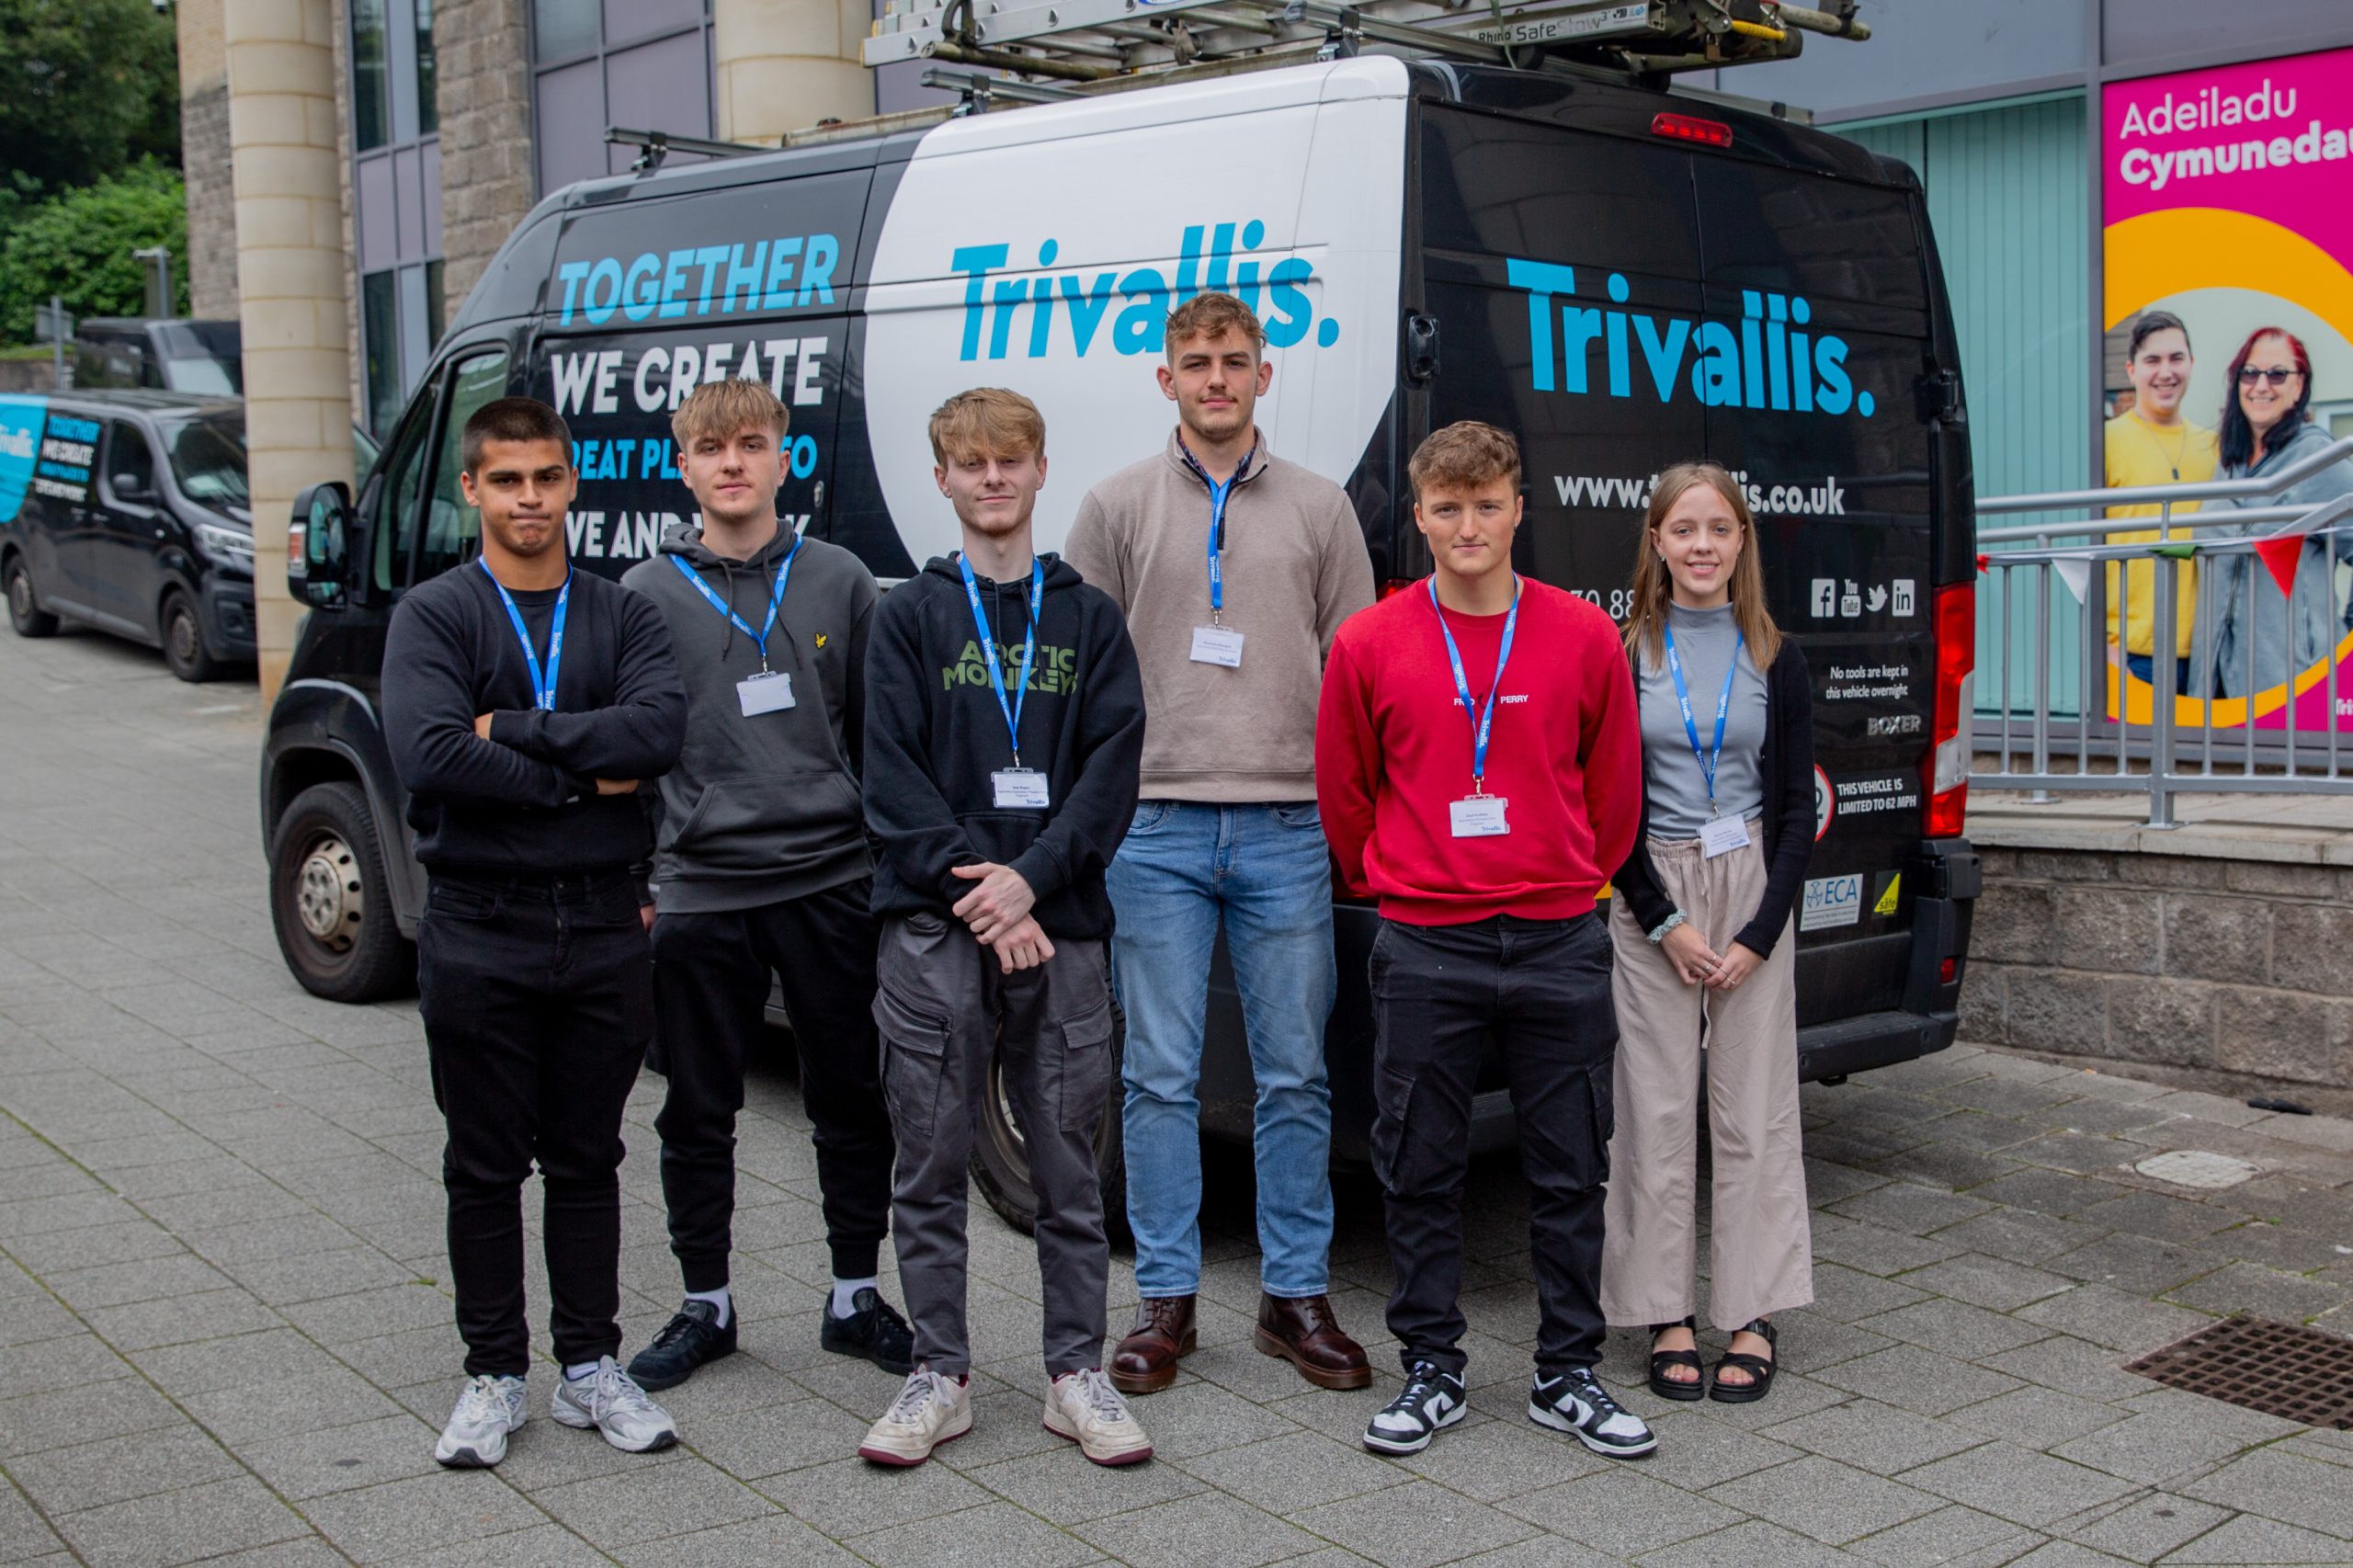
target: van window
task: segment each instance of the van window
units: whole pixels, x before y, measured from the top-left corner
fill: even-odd
[[[474,512],[465,505],[460,485],[464,423],[482,405],[506,393],[508,354],[500,347],[462,359],[436,377],[438,397],[420,397],[398,426],[379,482],[387,502],[376,533],[374,574],[376,586],[392,593],[427,579],[467,558],[479,526]]]
[[[153,456],[145,436],[135,423],[120,420],[108,421],[108,453],[104,467],[109,498],[120,500],[132,494],[153,499],[156,487]]]

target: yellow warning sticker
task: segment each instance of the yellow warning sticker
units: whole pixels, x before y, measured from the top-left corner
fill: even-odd
[[[1883,916],[1893,915],[1896,911],[1902,874],[1898,872],[1889,882],[1885,890],[1873,907],[1873,914]]]

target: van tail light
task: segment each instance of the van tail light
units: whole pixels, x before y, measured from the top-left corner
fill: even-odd
[[[1653,134],[1670,139],[1718,147],[1730,147],[1733,141],[1733,131],[1727,123],[1674,112],[1660,112],[1654,117],[1651,126]]]
[[[1931,838],[1958,836],[1963,833],[1968,779],[1972,755],[1973,675],[1975,621],[1972,581],[1938,587],[1934,594],[1934,628],[1937,640],[1933,722],[1930,749],[1923,764],[1925,790],[1924,834]]]
[[[305,520],[298,517],[290,524],[288,535],[288,551],[286,567],[290,580],[302,580],[307,578],[307,528]]]
[[[1405,591],[1417,585],[1419,579],[1410,578],[1392,578],[1384,581],[1379,594],[1379,597],[1384,600],[1399,593]]]

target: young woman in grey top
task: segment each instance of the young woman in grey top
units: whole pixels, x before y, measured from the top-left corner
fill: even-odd
[[[2353,525],[2341,520],[2335,529],[2307,535],[2298,559],[2292,603],[2263,562],[2251,552],[2211,556],[2201,563],[2209,580],[2192,649],[2192,695],[2234,699],[2279,687],[2332,654],[2346,624],[2336,604],[2336,564],[2353,553]],[[2302,342],[2282,329],[2266,327],[2252,334],[2232,362],[2226,382],[2226,403],[2220,424],[2221,479],[2256,477],[2276,472],[2330,445],[2330,437],[2305,415],[2313,392],[2309,355]],[[2353,460],[2332,464],[2276,496],[2212,503],[2217,509],[2284,505],[2313,506],[2353,491]],[[2278,533],[2280,524],[2222,524],[2205,532],[2209,540]]]
[[[1717,464],[1686,462],[1662,473],[1650,504],[1624,638],[1639,689],[1644,785],[1643,829],[1618,878],[1610,919],[1620,1030],[1602,1284],[1603,1310],[1609,1322],[1652,1327],[1651,1388],[1664,1398],[1745,1403],[1764,1397],[1772,1381],[1775,1333],[1768,1313],[1812,1301],[1810,1236],[1799,1132],[1793,941],[1788,927],[1813,841],[1811,695],[1802,656],[1767,611],[1752,520],[1739,484]],[[1713,1155],[1711,1318],[1732,1340],[1709,1381],[1695,1342],[1696,1165],[1702,1040]]]

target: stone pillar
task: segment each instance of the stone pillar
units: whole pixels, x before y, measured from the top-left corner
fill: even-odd
[[[232,180],[225,53],[222,33],[222,0],[180,0],[176,8],[191,314],[199,319],[232,319],[238,314],[235,220]]]
[[[301,610],[287,595],[283,563],[291,502],[302,486],[324,480],[351,481],[348,304],[340,184],[335,48],[336,11],[331,0],[222,0],[234,178],[238,277],[243,330],[249,474],[256,558],[256,592],[262,701],[269,704],[284,678]]]
[[[712,0],[716,74],[715,131],[720,139],[776,144],[783,133],[832,119],[861,119],[874,114],[875,94],[871,74],[858,61],[858,46],[871,28],[872,0]]]
[[[526,0],[440,0],[432,20],[438,67],[438,97],[440,130],[444,290],[448,312],[453,317],[504,241],[533,206],[534,174]]]

